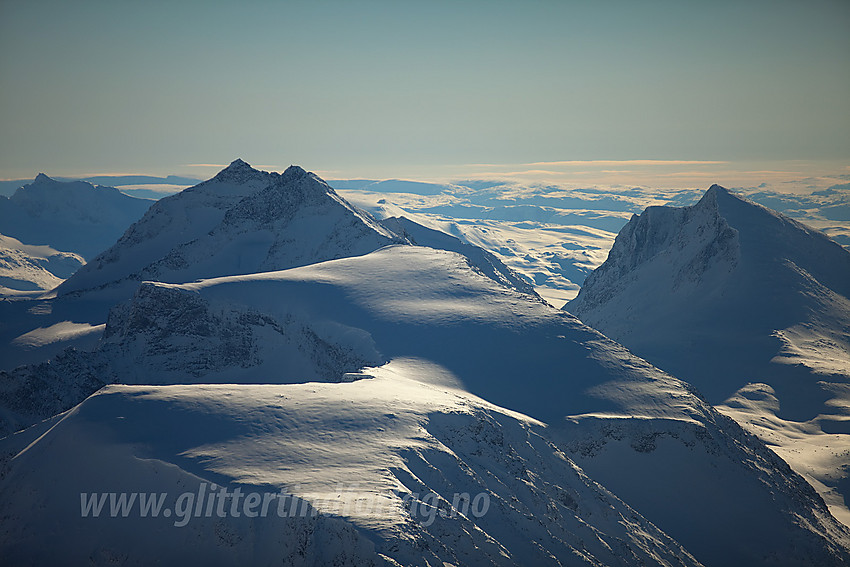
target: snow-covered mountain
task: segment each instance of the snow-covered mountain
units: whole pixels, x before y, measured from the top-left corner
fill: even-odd
[[[28,245],[45,245],[61,251],[76,253],[89,261],[113,244],[131,224],[139,219],[154,201],[129,197],[113,187],[96,186],[83,181],[65,182],[55,180],[42,173],[37,176],[33,182],[17,189],[11,197],[0,196],[0,233],[14,238]]]
[[[103,474],[88,470],[110,454],[120,454],[121,478],[135,479],[131,485],[156,487],[162,475],[191,491],[202,481],[283,488],[318,507],[335,482],[363,482],[351,499],[401,483],[409,493],[432,489],[447,499],[454,492],[488,491],[499,512],[468,524],[448,521],[422,531],[405,516],[345,516],[382,554],[407,565],[419,554],[461,564],[535,564],[581,562],[573,548],[606,564],[647,562],[644,549],[658,549],[654,562],[676,564],[677,547],[653,530],[638,543],[630,533],[644,521],[615,516],[616,529],[594,509],[609,502],[587,493],[573,459],[607,475],[605,486],[706,565],[838,564],[848,559],[850,533],[830,516],[818,494],[763,445],[697,397],[686,384],[661,372],[567,314],[493,281],[458,253],[400,244],[367,254],[282,271],[225,277],[184,284],[144,283],[130,302],[113,310],[98,351],[88,356],[100,373],[130,384],[296,384],[291,386],[117,388],[85,402],[23,454],[10,447],[9,481],[15,487],[41,467],[41,459],[61,460],[65,427],[79,440],[92,427],[86,407],[94,407],[97,423],[118,423],[108,443],[92,437],[88,452],[98,456],[71,478],[101,479]],[[47,520],[0,489],[15,521],[6,541],[32,541]],[[67,493],[91,492],[78,481],[51,481],[31,481],[38,500],[50,501],[57,486]],[[254,541],[253,528],[203,523],[198,530],[240,534],[225,540]],[[422,429],[403,440],[394,437],[399,417],[413,419]],[[23,447],[57,420],[8,438],[14,447]],[[228,415],[202,426],[195,424],[210,406]],[[226,457],[243,439],[242,427],[262,437]],[[73,553],[92,553],[93,540],[74,538]],[[186,432],[191,438],[147,430],[151,411],[159,429]],[[579,535],[584,524],[600,531],[590,541]],[[449,407],[433,407],[434,395],[453,402]],[[481,414],[479,398],[498,405]],[[203,540],[174,534],[190,546]],[[489,547],[504,548],[507,560]]]
[[[318,177],[294,165],[281,174],[260,171],[237,159],[212,179],[159,201],[109,249],[90,262],[86,267],[60,287],[59,294],[126,284],[134,288],[138,281],[146,279],[176,283],[217,276],[251,273],[292,267],[345,256],[363,254],[399,240],[366,214],[351,207]]]
[[[819,232],[715,185],[692,208],[651,207],[631,220],[618,235],[607,261],[589,276],[578,297],[564,307],[586,322],[655,364],[696,386],[710,401],[764,439],[797,470],[817,486],[835,513],[850,523],[850,453],[850,328],[850,252]]]
[[[2,418],[9,430],[81,404],[0,442],[0,555],[24,564],[63,561],[146,564],[165,546],[194,561],[302,564],[471,565],[806,565],[839,565],[850,561],[850,531],[832,517],[820,496],[767,447],[697,396],[690,386],[656,368],[563,311],[550,308],[494,256],[403,218],[376,220],[342,200],[318,178],[294,166],[282,174],[260,172],[238,160],[211,180],[159,202],[114,245],[65,283],[56,298],[14,302],[11,321],[39,321],[15,340],[30,347],[63,344],[57,337],[100,338],[92,351],[69,349],[51,359],[0,373]],[[229,514],[199,514],[180,529],[179,494],[209,489],[212,483],[231,491],[276,494],[320,515],[252,519]],[[171,516],[84,517],[80,494],[164,493]],[[484,495],[488,511],[452,513],[454,494]],[[105,325],[91,312],[113,306]],[[45,533],[57,534],[51,547],[42,544]]]
[[[252,273],[303,265],[340,257],[360,255],[394,243],[411,243],[414,237],[424,245],[461,252],[476,269],[493,280],[536,297],[533,288],[491,254],[448,235],[420,226],[406,219],[389,219],[381,225],[372,216],[349,205],[318,177],[294,165],[281,174],[260,171],[237,159],[212,179],[158,202],[113,245],[58,288],[58,297],[46,299],[37,307],[21,303],[0,304],[0,312],[9,323],[0,329],[2,369],[17,377],[10,381],[21,385],[29,383],[31,370],[14,371],[21,364],[41,364],[69,347],[90,348],[105,324],[110,307],[132,297],[142,279],[179,283],[207,277]],[[20,416],[9,422],[19,424],[27,422]],[[33,413],[32,419],[48,417]]]
[[[85,264],[85,260],[77,254],[57,251],[48,246],[27,245],[14,238],[0,234],[0,295],[18,295],[22,292],[46,291],[54,288]]]
[[[0,329],[0,367],[9,370],[20,364],[45,361],[69,345],[57,335],[36,347],[30,340],[21,349],[21,338],[34,332],[46,338],[57,325],[84,324],[94,328],[104,325],[110,307],[131,297],[142,280],[182,283],[197,279],[282,269],[330,259],[364,254],[390,244],[410,242],[413,234],[430,246],[460,251],[481,271],[501,283],[533,295],[535,290],[493,255],[451,237],[400,219],[384,225],[339,197],[324,181],[294,165],[281,174],[258,171],[241,160],[236,160],[210,180],[159,201],[112,246],[58,287],[56,297],[34,312],[27,305],[0,305],[0,315],[12,323]]]

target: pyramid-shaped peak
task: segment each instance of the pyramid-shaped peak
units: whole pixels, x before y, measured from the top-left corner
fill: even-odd
[[[34,179],[34,183],[51,183],[55,181],[50,177],[43,173],[39,173]]]
[[[264,173],[251,167],[248,163],[241,159],[237,158],[226,167],[219,172],[213,179],[220,181],[237,182],[242,182],[258,174],[262,174]]]
[[[228,170],[243,169],[250,169],[251,167],[249,164],[240,158],[238,158],[233,161],[230,164],[226,169]]]
[[[714,199],[719,198],[732,197],[736,198],[740,200],[741,198],[737,195],[726,188],[720,185],[716,184],[712,184],[706,192],[705,196]]]
[[[702,206],[708,205],[714,208],[719,206],[718,200],[724,203],[729,203],[729,197],[733,198],[739,201],[743,201],[740,197],[731,192],[723,186],[716,184],[712,184],[700,200],[697,206],[704,205]]]

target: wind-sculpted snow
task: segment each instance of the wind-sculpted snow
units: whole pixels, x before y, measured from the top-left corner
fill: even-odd
[[[0,444],[2,454],[14,456],[2,462],[0,548],[5,558],[15,562],[75,562],[149,564],[164,549],[175,550],[169,557],[223,564],[249,561],[256,565],[568,565],[699,565],[682,547],[586,475],[538,432],[535,420],[501,409],[460,390],[430,385],[428,375],[444,371],[417,360],[403,360],[373,371],[374,376],[354,383],[271,386],[111,386],[85,401],[36,440],[9,438]],[[141,517],[137,508],[125,517],[80,517],[80,492],[165,492],[168,508],[182,493],[193,493],[212,484],[245,493],[273,494],[299,504],[290,516],[288,503],[281,518],[276,503],[264,515],[252,519],[231,514],[204,516],[176,516]],[[56,534],[48,547],[40,539],[47,532]],[[82,451],[87,459],[73,457]]]
[[[4,369],[10,370],[21,364],[45,361],[70,345],[54,342],[37,347],[20,348],[20,338],[36,330],[67,324],[98,326],[105,324],[109,308],[132,297],[140,283],[145,280],[179,283],[227,275],[246,274],[306,265],[330,259],[362,255],[394,243],[409,243],[409,234],[416,233],[427,245],[462,252],[477,269],[502,284],[535,296],[534,291],[524,280],[493,256],[476,247],[409,222],[397,226],[398,234],[375,220],[372,216],[350,205],[319,178],[294,165],[281,174],[259,171],[238,159],[212,179],[156,203],[141,220],[130,227],[121,239],[113,246],[65,281],[47,301],[47,307],[34,317],[23,304],[0,303],[0,316],[10,324],[0,327],[0,358]]]
[[[476,269],[498,282],[536,297],[534,289],[492,255],[453,237],[404,220],[389,228],[346,202],[319,178],[294,165],[281,174],[258,171],[238,159],[212,179],[159,202],[114,245],[60,287],[58,297],[48,299],[35,312],[23,304],[1,303],[0,310],[9,323],[1,328],[3,366],[8,372],[23,364],[37,364],[61,353],[66,347],[91,347],[112,306],[130,299],[143,279],[181,283],[204,277],[250,273],[310,264],[328,259],[361,255],[393,243],[409,243],[412,233],[429,246],[460,251]],[[299,361],[312,348],[312,359],[328,361],[298,365],[298,380],[320,373],[343,375],[353,364],[377,361],[373,354],[363,356],[329,350],[323,335],[352,334],[331,327],[317,329],[289,314],[273,326],[243,324],[236,332],[230,320],[211,323],[207,328],[229,329],[227,338],[218,334],[215,350],[202,334],[184,349],[194,364],[166,362],[177,373],[191,369],[191,376],[234,365],[257,366],[250,362],[257,344],[277,343],[281,336],[301,336],[299,329],[311,327],[314,338],[296,348],[291,340],[278,358],[293,355]],[[141,334],[119,348],[126,360],[138,360],[137,349],[150,355],[158,339],[147,334]],[[91,329],[88,339],[59,332],[61,329]],[[259,316],[240,314],[235,320],[246,321]],[[29,340],[51,334],[53,340]],[[143,368],[125,364],[134,372]],[[139,375],[140,382],[152,380]]]
[[[639,355],[695,385],[711,401],[769,443],[801,473],[815,484],[836,514],[850,523],[850,513],[847,509],[850,430],[850,334],[850,253],[821,233],[714,185],[696,206],[680,209],[651,207],[631,220],[618,236],[607,261],[588,278],[579,296],[565,307],[587,323],[630,348]],[[765,391],[775,403],[751,397],[755,391]]]

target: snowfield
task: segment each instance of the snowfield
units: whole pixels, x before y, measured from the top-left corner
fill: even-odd
[[[165,549],[176,550],[176,558],[212,564],[370,565],[572,565],[699,564],[678,544],[580,471],[567,457],[535,431],[535,420],[501,409],[460,390],[420,381],[444,372],[418,360],[399,360],[354,383],[234,386],[109,386],[57,421],[48,432],[5,465],[5,490],[0,490],[5,518],[0,540],[6,559],[16,562],[77,562],[149,564]],[[80,518],[80,492],[167,492],[172,506],[177,491],[197,493],[203,482],[302,500],[320,515],[279,517],[276,503],[266,517],[191,517],[182,528],[175,517]],[[486,512],[480,516],[451,507],[457,493],[486,498]],[[58,534],[51,546],[39,545],[45,531]],[[68,462],[61,469],[48,464],[58,457]],[[24,442],[12,437],[4,445]],[[86,460],[73,458],[82,451]]]

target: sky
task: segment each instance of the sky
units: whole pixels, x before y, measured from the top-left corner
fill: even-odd
[[[731,171],[756,180],[785,174],[850,173],[850,4],[847,0],[657,1],[499,1],[217,2],[0,0],[0,179],[29,178],[42,171],[52,175],[124,173],[207,175],[238,157],[265,169],[278,170],[295,163],[330,178],[390,178],[440,179],[503,176],[565,179],[605,175],[618,179],[704,180]]]

